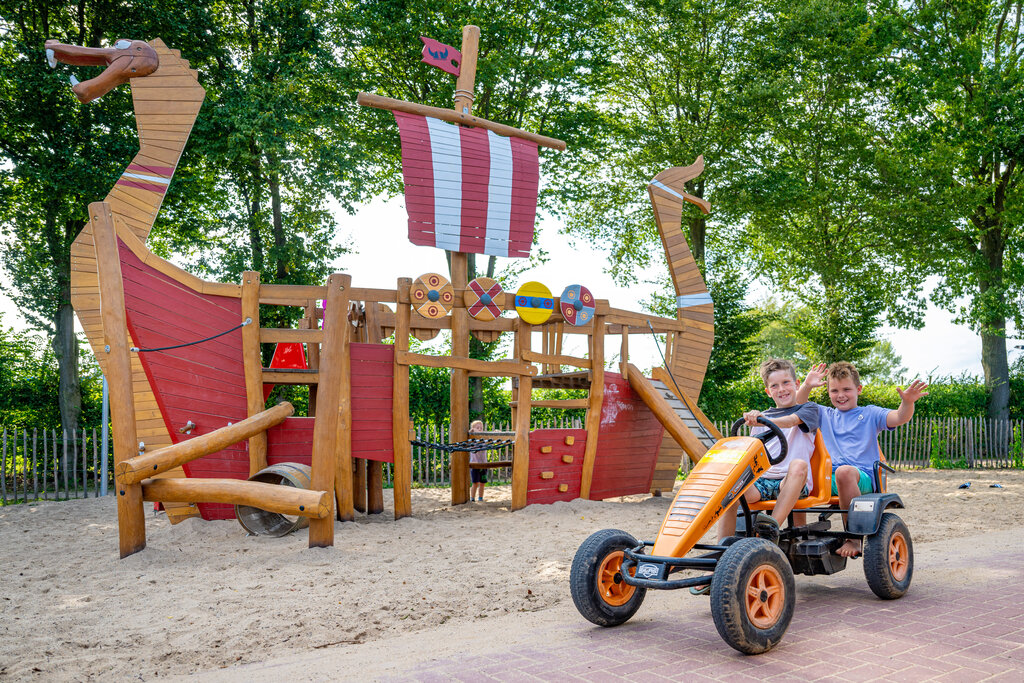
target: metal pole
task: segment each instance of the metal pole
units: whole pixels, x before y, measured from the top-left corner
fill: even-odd
[[[107,379],[104,374],[102,381],[102,402],[101,417],[102,423],[101,427],[102,449],[101,464],[100,495],[105,497],[107,495],[108,477],[108,462],[109,448],[108,444],[109,434],[109,392]]]

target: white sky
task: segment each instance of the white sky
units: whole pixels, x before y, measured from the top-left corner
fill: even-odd
[[[444,252],[435,248],[414,246],[407,239],[406,216],[401,199],[374,201],[362,207],[355,216],[339,215],[341,238],[350,238],[355,254],[343,256],[338,264],[339,270],[352,274],[354,286],[393,288],[398,277],[415,278],[427,272],[447,273]],[[639,302],[648,298],[654,287],[642,282],[628,288],[616,286],[606,271],[607,255],[582,244],[570,246],[566,238],[558,234],[558,224],[549,219],[539,221],[540,243],[550,254],[550,262],[527,271],[521,279],[541,281],[557,296],[568,284],[583,284],[598,298],[609,300],[613,307],[640,311]],[[965,371],[976,376],[982,375],[979,338],[967,328],[953,325],[948,313],[929,305],[923,330],[902,330],[883,328],[880,333],[889,338],[911,374],[920,375],[957,375]],[[630,361],[644,369],[660,364],[657,350],[648,336],[630,335]],[[24,327],[25,323],[7,295],[8,284],[4,281],[0,287],[0,311],[6,326]],[[584,356],[581,337],[567,337],[563,353]],[[610,337],[606,349],[606,360],[618,359],[618,337]],[[534,347],[539,349],[539,340],[535,340]]]

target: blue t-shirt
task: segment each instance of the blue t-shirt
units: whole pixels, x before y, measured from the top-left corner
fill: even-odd
[[[848,411],[841,411],[835,408],[819,405],[820,429],[824,443],[831,457],[834,469],[840,465],[853,465],[866,472],[871,474],[875,462],[879,460],[879,448],[877,436],[879,432],[890,429],[886,423],[887,416],[891,410],[873,405],[859,406]]]

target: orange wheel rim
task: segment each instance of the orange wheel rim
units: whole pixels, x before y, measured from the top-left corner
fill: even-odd
[[[903,534],[897,532],[891,537],[889,547],[889,566],[892,577],[897,581],[902,581],[906,576],[909,566],[909,554],[907,541]]]
[[[598,571],[597,584],[600,595],[604,602],[613,606],[621,606],[628,602],[634,594],[635,587],[627,584],[622,580],[621,568],[624,555],[622,551],[616,551],[605,556]]]
[[[745,594],[745,606],[748,619],[754,626],[760,629],[769,629],[777,623],[782,614],[785,602],[785,589],[781,575],[772,565],[762,565],[754,570],[747,584]]]

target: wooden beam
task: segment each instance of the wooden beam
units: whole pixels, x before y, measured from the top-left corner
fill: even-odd
[[[629,384],[637,393],[672,437],[684,450],[694,463],[698,462],[707,449],[692,432],[688,429],[663,396],[639,370],[631,364],[629,368]]]
[[[353,458],[353,471],[352,475],[353,503],[354,510],[361,513],[366,513],[366,505],[367,485],[366,470],[367,460],[360,458]]]
[[[367,514],[379,514],[383,512],[383,465],[380,461],[372,460],[367,460]]]
[[[322,330],[316,329],[292,329],[270,328],[262,328],[259,330],[261,343],[320,343],[323,339],[323,334]]]
[[[571,409],[588,408],[590,404],[589,399],[560,399],[556,400],[531,400],[530,407],[565,409]],[[511,402],[511,406],[517,406],[519,402]]]
[[[589,499],[597,450],[604,390],[604,316],[594,316],[594,333],[590,339],[591,343],[590,354],[593,364],[589,398],[590,402],[585,420],[585,428],[587,433],[581,477],[581,489],[580,498]]]
[[[553,366],[568,365],[580,368],[589,369],[593,366],[590,359],[575,357],[566,355],[538,353],[531,351],[525,351],[523,357],[524,360],[536,363],[541,363],[547,366]],[[560,369],[551,368],[550,373],[560,372]],[[549,373],[548,368],[544,372]]]
[[[321,300],[326,298],[327,293],[326,286],[302,285],[263,284],[259,289],[259,298],[261,302],[269,304],[269,300],[283,301],[293,301],[295,306],[304,306],[308,300],[313,299]]]
[[[629,356],[628,349],[629,326],[623,326],[621,330],[620,353],[620,371],[624,379],[628,379],[628,360]]]
[[[242,285],[241,308],[243,320],[248,319],[252,322],[242,328],[242,352],[247,404],[247,415],[251,418],[264,410],[262,359],[261,351],[259,302],[260,294],[260,272],[246,271],[242,275]],[[265,431],[258,431],[249,436],[249,477],[267,467],[267,437]]]
[[[340,365],[337,377],[338,386],[336,435],[335,440],[335,481],[334,490],[337,507],[337,516],[340,521],[355,521],[353,468],[351,435],[352,427],[351,362],[350,347],[352,328],[348,318],[349,306],[349,290],[351,286],[351,275],[336,274],[335,279],[329,281],[329,285],[340,289],[342,296],[337,302],[335,312],[325,311],[325,332],[333,317],[340,329],[341,336],[339,353],[336,357]]]
[[[395,363],[393,370],[393,400],[392,404],[393,444],[394,459],[393,470],[394,515],[396,520],[411,515],[411,481],[412,475],[409,412],[409,366],[398,362],[399,355],[408,352],[411,310],[408,301],[408,292],[412,282],[412,278],[398,278],[397,289],[399,301],[406,301],[397,304],[394,347]]]
[[[563,141],[487,120],[479,117],[451,110],[398,100],[368,93],[360,92],[356,98],[359,105],[394,111],[399,111],[431,117],[452,123],[483,128],[507,137],[516,137],[531,141],[545,147],[562,151],[566,150],[566,143]]]
[[[520,377],[516,398],[517,404],[514,414],[515,443],[513,449],[512,494],[511,511],[522,509],[526,505],[529,480],[529,436],[531,412],[532,376],[528,374]],[[532,326],[521,319],[517,320],[516,341],[520,358],[526,352],[530,352]]]
[[[416,365],[428,367],[460,369],[466,371],[487,372],[497,376],[537,375],[537,369],[531,365],[514,361],[486,361],[462,357],[435,356],[405,351],[396,351],[396,363],[407,366]]]
[[[281,514],[319,519],[329,518],[332,508],[328,493],[324,491],[309,490],[283,485],[235,479],[199,478],[186,478],[172,479],[145,479],[141,484],[144,501],[165,502],[188,502],[221,503],[250,506]]]
[[[282,422],[294,412],[292,404],[284,402],[239,422],[167,447],[133,457],[116,464],[114,470],[118,483],[136,484],[147,478],[166,472],[198,458],[214,453],[266,430]]]
[[[463,441],[468,437],[469,417],[469,402],[468,369],[485,369],[487,362],[469,358],[469,320],[468,309],[456,308],[451,311],[452,327],[452,357],[446,360],[453,362],[450,380],[450,416],[449,439],[455,443]],[[450,456],[451,499],[453,505],[468,503],[470,490],[469,463],[469,453],[465,451],[453,451]],[[451,261],[452,286],[459,290],[465,289],[468,284],[468,254],[452,252]],[[464,41],[468,35],[472,36],[472,31],[464,32]],[[471,360],[473,368],[466,366]],[[468,86],[472,91],[472,82]],[[475,48],[475,42],[470,45]]]
[[[138,452],[131,364],[122,278],[116,233],[110,206],[102,201],[88,205],[94,236],[106,359],[105,370],[108,382],[113,431],[115,467]],[[142,550],[146,545],[145,520],[142,487],[136,483],[116,486],[119,546],[121,559]]]

